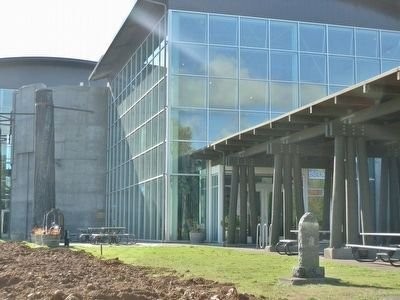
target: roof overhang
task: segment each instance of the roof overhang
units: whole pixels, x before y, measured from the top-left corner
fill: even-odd
[[[89,80],[96,80],[113,77],[124,65],[128,59],[149,34],[155,25],[165,13],[166,8],[165,4],[165,0],[137,0],[134,6],[110,45],[106,52],[101,58],[89,78]]]
[[[197,158],[217,161],[223,158],[232,160],[265,158],[265,154],[288,153],[299,154],[305,156],[333,156],[332,149],[333,138],[338,135],[351,136],[363,136],[370,144],[376,143],[376,147],[370,147],[370,157],[381,156],[391,150],[400,152],[400,108],[400,66],[382,74],[306,105],[276,118],[230,136],[211,144],[205,148],[197,151],[192,155]]]

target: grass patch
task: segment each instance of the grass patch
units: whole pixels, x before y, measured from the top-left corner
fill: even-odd
[[[237,286],[240,292],[244,292],[271,299],[381,299],[386,296],[395,295],[400,296],[400,273],[398,269],[391,267],[366,267],[361,264],[322,260],[321,265],[325,267],[327,280],[325,284],[304,286],[291,286],[281,283],[280,278],[290,278],[293,267],[297,265],[297,257],[282,256],[274,253],[267,253],[263,251],[252,251],[214,247],[177,245],[171,246],[108,246],[103,246],[103,258],[109,259],[118,257],[122,261],[130,264],[154,267],[170,268],[187,277],[201,277],[222,282],[232,282]],[[75,249],[82,249],[100,257],[100,246],[82,246]]]

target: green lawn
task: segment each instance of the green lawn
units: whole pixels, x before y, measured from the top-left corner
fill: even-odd
[[[195,276],[223,282],[232,282],[237,286],[240,292],[245,292],[270,299],[381,299],[387,296],[394,295],[400,297],[400,269],[392,267],[370,267],[354,262],[349,263],[321,260],[321,265],[325,267],[327,280],[325,284],[302,286],[291,286],[281,282],[280,279],[290,277],[292,268],[297,265],[297,257],[282,256],[275,253],[267,253],[263,251],[252,251],[217,247],[177,245],[159,246],[103,246],[103,258],[118,258],[127,263],[146,266],[170,268],[187,277]],[[100,246],[83,246],[74,248],[82,249],[98,256],[100,255]]]

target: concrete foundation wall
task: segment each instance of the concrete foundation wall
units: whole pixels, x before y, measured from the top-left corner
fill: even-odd
[[[105,88],[81,86],[63,86],[53,88],[53,97],[54,105],[71,108],[89,110],[94,112],[92,113],[55,108],[54,112],[55,134],[55,159],[56,205],[65,215],[65,228],[73,232],[77,232],[78,228],[104,225],[106,166],[107,92]],[[32,226],[34,151],[33,141],[34,131],[34,116],[27,116],[17,115],[14,127],[14,156],[12,180],[11,211],[11,239],[28,239]],[[18,90],[14,106],[14,112],[34,112],[34,92],[40,85],[24,87]]]

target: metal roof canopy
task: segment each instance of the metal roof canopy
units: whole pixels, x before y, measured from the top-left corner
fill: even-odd
[[[227,160],[244,159],[260,159],[265,161],[266,154],[283,153],[299,154],[304,157],[317,157],[322,156],[333,157],[333,139],[335,135],[364,136],[368,142],[369,157],[396,156],[400,153],[400,147],[398,143],[400,135],[400,66],[384,73],[313,102],[276,118],[230,136],[211,144],[207,148],[196,151],[192,156],[199,159],[218,160],[224,156]]]
[[[150,33],[155,25],[165,13],[165,0],[137,0],[134,6],[110,45],[106,52],[97,64],[89,78],[89,80],[96,80],[106,78],[110,79],[125,65],[128,59]]]

